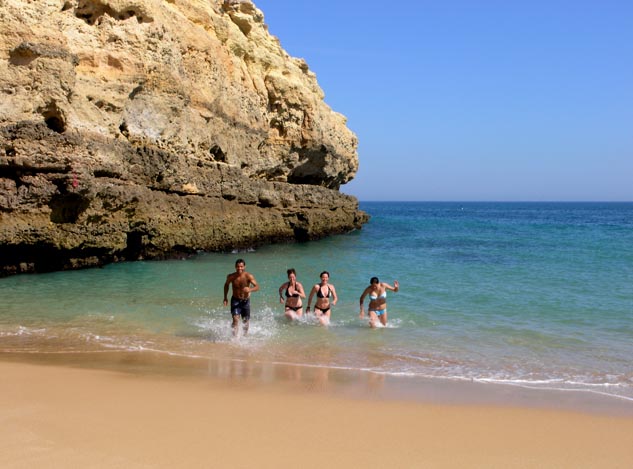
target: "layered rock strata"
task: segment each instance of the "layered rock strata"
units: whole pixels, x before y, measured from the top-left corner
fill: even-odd
[[[340,193],[338,187],[353,178],[358,167],[357,139],[346,126],[345,118],[327,107],[315,76],[303,60],[290,57],[268,32],[261,13],[250,1],[175,0],[0,0],[0,274],[85,267],[120,260],[166,257],[203,250],[226,250],[285,240],[307,240],[360,227],[369,217],[358,209],[357,199]]]

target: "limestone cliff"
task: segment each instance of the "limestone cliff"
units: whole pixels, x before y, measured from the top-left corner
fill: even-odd
[[[355,199],[338,192],[339,186],[353,178],[358,165],[356,136],[347,128],[345,118],[328,107],[314,75],[303,60],[290,57],[266,28],[262,12],[247,0],[0,0],[0,274],[84,267],[125,259],[166,257],[198,250],[225,250],[284,240],[307,240],[360,227],[367,219]]]

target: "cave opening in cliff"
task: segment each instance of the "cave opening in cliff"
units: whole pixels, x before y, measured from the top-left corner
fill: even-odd
[[[18,244],[0,246],[0,259],[2,259],[2,265],[0,265],[0,277],[21,273],[48,272],[63,269],[64,263],[64,257],[58,249],[45,243],[38,243],[30,245],[20,243]]]
[[[130,18],[135,17],[138,23],[146,23],[153,22],[153,18],[139,10],[128,7],[118,11],[102,0],[82,0],[77,6],[74,11],[75,16],[83,20],[88,24],[93,26],[99,24],[103,16],[106,15],[118,21],[124,21]],[[67,2],[64,6],[62,11],[66,11]]]
[[[131,260],[136,260],[142,258],[143,244],[143,233],[137,231],[127,232],[126,240],[126,244],[125,255],[126,259]]]
[[[209,151],[213,161],[226,163],[227,162],[227,158],[225,153],[220,146],[216,145],[212,146]]]
[[[58,133],[62,133],[65,131],[65,127],[64,123],[59,117],[55,116],[51,116],[51,117],[45,119],[45,122],[48,128]]]
[[[65,223],[76,223],[79,217],[89,206],[89,201],[79,194],[72,193],[54,196],[50,201],[49,206],[51,209],[51,213],[50,218],[51,222],[58,224]]]
[[[301,242],[305,242],[310,240],[310,236],[308,230],[304,227],[294,226],[293,228],[293,232],[295,240]]]
[[[42,116],[47,127],[57,133],[61,133],[65,132],[66,128],[66,121],[62,111],[61,110],[54,101],[49,103],[45,107],[38,109]]]

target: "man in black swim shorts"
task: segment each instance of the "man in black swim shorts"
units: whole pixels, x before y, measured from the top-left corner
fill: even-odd
[[[240,299],[233,297],[231,299],[231,315],[236,316],[240,315],[245,322],[250,320],[250,298],[246,299]]]
[[[226,281],[224,285],[224,305],[227,306],[228,302],[227,298],[229,285],[232,287],[231,308],[233,336],[236,336],[238,331],[238,316],[242,318],[244,334],[248,332],[250,316],[250,293],[258,291],[259,287],[253,275],[245,271],[245,263],[243,259],[238,259],[235,264],[235,272],[227,275]]]

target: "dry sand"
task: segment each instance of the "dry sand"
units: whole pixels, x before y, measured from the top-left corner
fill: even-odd
[[[565,411],[481,405],[446,405],[398,400],[370,399],[301,391],[281,385],[227,384],[226,380],[155,376],[107,371],[0,361],[0,468],[13,468],[348,468],[633,468],[633,418]]]

